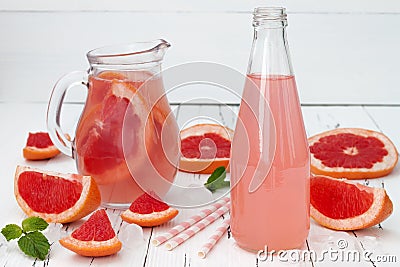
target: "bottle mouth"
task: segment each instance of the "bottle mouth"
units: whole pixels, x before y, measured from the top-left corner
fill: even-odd
[[[287,26],[287,19],[286,8],[282,7],[259,7],[254,9],[253,16],[253,25],[254,27],[263,26],[272,28],[281,27]]]

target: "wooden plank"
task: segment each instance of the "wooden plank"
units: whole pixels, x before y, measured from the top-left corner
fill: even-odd
[[[171,42],[172,46],[165,59],[165,68],[186,62],[201,61],[216,62],[245,73],[250,51],[252,36],[251,15],[247,13],[204,13],[122,12],[2,12],[0,16],[0,33],[7,41],[0,44],[0,71],[3,75],[0,87],[0,101],[38,101],[47,102],[53,85],[62,75],[71,71],[89,68],[84,54],[89,50],[103,45],[164,38]],[[393,53],[400,44],[400,35],[391,34],[400,27],[400,16],[387,14],[309,14],[298,13],[289,15],[288,35],[292,57],[302,103],[385,103],[400,104],[400,93],[394,86],[400,82],[400,78],[396,72],[396,62],[400,61],[400,54]],[[238,103],[238,99],[216,91],[213,98],[223,103]],[[80,101],[84,99],[85,90],[77,89],[71,92],[70,100]],[[182,102],[186,95],[181,94],[169,99],[173,102]],[[236,30],[221,33],[222,24]],[[200,91],[204,98],[212,94]],[[384,77],[379,80],[372,77]],[[126,34],[127,29],[133,34]],[[241,88],[237,93],[241,96]]]

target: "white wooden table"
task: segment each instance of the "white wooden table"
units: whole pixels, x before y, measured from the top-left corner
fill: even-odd
[[[222,218],[171,252],[162,247],[155,247],[149,243],[151,238],[196,213],[199,209],[182,209],[176,218],[163,226],[143,229],[143,239],[134,238],[130,244],[124,244],[123,248],[118,254],[108,257],[99,258],[81,257],[63,248],[56,241],[52,245],[49,257],[43,262],[27,257],[16,249],[15,242],[7,247],[4,245],[0,246],[0,266],[77,266],[171,266],[175,267],[226,266],[377,266],[400,266],[400,234],[398,206],[400,202],[400,169],[398,165],[392,174],[381,179],[363,180],[359,182],[379,187],[384,186],[393,202],[394,210],[393,215],[381,224],[362,231],[337,232],[326,229],[311,221],[311,229],[308,238],[301,251],[314,251],[318,258],[290,264],[292,257],[282,255],[282,260],[287,259],[289,263],[280,261],[278,257],[264,261],[257,259],[256,255],[238,248],[228,232],[204,260],[197,257],[197,251],[202,244],[221,222]],[[46,130],[45,121],[46,103],[10,103],[4,102],[0,104],[1,123],[0,140],[2,141],[0,157],[0,177],[1,181],[0,194],[0,226],[10,223],[20,223],[25,216],[17,204],[13,194],[14,171],[17,164],[22,164],[50,170],[56,170],[64,172],[76,172],[73,160],[61,155],[49,161],[35,162],[27,162],[22,157],[22,151],[29,131]],[[302,106],[308,136],[335,127],[361,127],[381,131],[390,137],[398,148],[400,148],[400,128],[398,121],[400,114],[400,106]],[[238,106],[197,105],[179,106],[174,105],[173,109],[181,127],[188,119],[201,115],[216,119],[225,125],[234,128]],[[68,116],[64,123],[64,127],[71,132],[82,105],[69,104],[64,107],[64,117]],[[355,251],[361,255],[360,262],[349,261],[341,256],[336,260],[328,255],[321,261],[323,251],[331,249],[341,252]],[[207,176],[179,173],[176,180],[183,184],[203,183]],[[83,221],[64,225],[59,232],[53,230],[49,236],[52,241],[59,236],[63,236],[77,228]],[[120,211],[108,209],[107,212],[117,233],[123,224],[119,216]],[[341,242],[347,242],[347,248],[342,250],[338,248],[338,240],[346,240]],[[368,251],[372,252],[371,259],[366,261],[362,258],[364,253]]]

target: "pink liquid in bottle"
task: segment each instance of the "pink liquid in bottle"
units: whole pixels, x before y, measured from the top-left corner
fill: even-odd
[[[234,237],[239,246],[252,250],[260,250],[267,246],[269,250],[298,248],[303,245],[309,230],[309,152],[294,77],[290,76],[262,77],[258,75],[251,75],[247,77],[259,87],[260,92],[250,92],[246,87],[244,91],[252,94],[251,99],[256,94],[265,94],[266,99],[269,104],[275,124],[257,119],[259,111],[265,108],[262,103],[252,102],[242,103],[232,146],[231,177],[231,182],[234,186],[231,191],[232,204],[231,215],[231,229]],[[269,155],[263,155],[262,149],[268,153],[274,149],[267,147],[274,145],[265,143],[260,147],[259,141],[263,134],[267,135],[275,129],[275,153],[273,157]],[[256,182],[253,186],[249,186],[253,178]],[[246,100],[247,96],[245,94],[242,99]],[[250,193],[249,189],[257,189]],[[269,170],[270,163],[272,159],[272,165]],[[259,181],[261,185],[257,188]]]
[[[255,28],[254,40],[247,78],[244,90],[232,145],[231,168],[231,229],[233,237],[239,246],[245,249],[255,251],[267,249],[267,251],[299,248],[304,245],[309,231],[309,181],[310,173],[309,150],[294,76],[292,70],[289,57],[285,31],[286,21],[286,14],[283,8],[262,8],[255,11],[253,24]]]

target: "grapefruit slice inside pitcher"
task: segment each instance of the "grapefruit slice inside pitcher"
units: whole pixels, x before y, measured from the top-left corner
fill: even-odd
[[[392,142],[384,134],[370,130],[355,128],[341,128],[328,131],[313,136],[308,139],[310,147],[311,157],[311,171],[315,174],[327,175],[332,177],[353,179],[374,178],[383,176],[389,174],[395,166],[398,160],[398,154],[396,149]]]
[[[66,248],[80,255],[94,257],[111,255],[116,253],[122,248],[122,244],[117,238],[107,214],[103,208],[93,213],[88,220],[77,229],[73,231],[71,235],[59,240],[60,244]]]
[[[23,166],[17,166],[14,181],[14,191],[17,202],[24,212],[29,216],[39,216],[49,222],[54,222],[65,223],[75,221],[86,216],[95,210],[100,205],[101,199],[99,190],[94,180],[89,176],[84,176],[76,174],[63,174],[54,172],[44,171]]]
[[[82,173],[93,175],[98,183],[101,185],[115,182],[119,179],[125,179],[131,176],[125,160],[126,155],[132,157],[139,164],[141,158],[146,155],[139,148],[143,147],[144,140],[151,137],[150,123],[145,123],[149,112],[145,100],[139,93],[134,85],[128,81],[120,80],[121,74],[108,72],[99,76],[111,80],[99,79],[92,77],[91,81],[92,87],[88,90],[94,90],[90,95],[93,100],[97,93],[102,94],[100,102],[92,106],[88,103],[77,130],[76,144],[77,150],[78,167]],[[124,139],[132,142],[124,148],[122,139],[123,133],[123,127],[130,130],[125,132],[133,136]],[[124,126],[124,122],[129,124]],[[147,131],[145,136],[145,126]]]
[[[199,124],[182,130],[180,134],[181,140],[181,153],[182,155],[180,160],[179,169],[186,172],[206,174],[210,174],[217,168],[222,166],[228,169],[229,161],[230,157],[231,143],[233,136],[233,130],[223,126],[215,124]]]
[[[32,133],[30,131],[27,141],[26,145],[23,149],[23,155],[25,159],[30,160],[40,160],[49,159],[57,156],[60,152],[55,146],[52,142],[48,133],[44,132],[40,132]]]
[[[134,223],[141,226],[146,227],[158,226],[173,219],[178,213],[178,210],[172,208],[168,205],[157,198],[157,196],[152,196],[146,193],[144,193],[135,200],[126,211],[121,214],[121,218],[125,221],[129,223]]]
[[[393,210],[393,205],[384,188],[374,188],[358,184],[354,184],[344,179],[340,180],[324,176],[311,177],[310,186],[310,203],[311,201],[310,213],[311,217],[317,222],[325,227],[337,230],[354,230],[367,228],[380,223],[388,217],[389,217]]]

